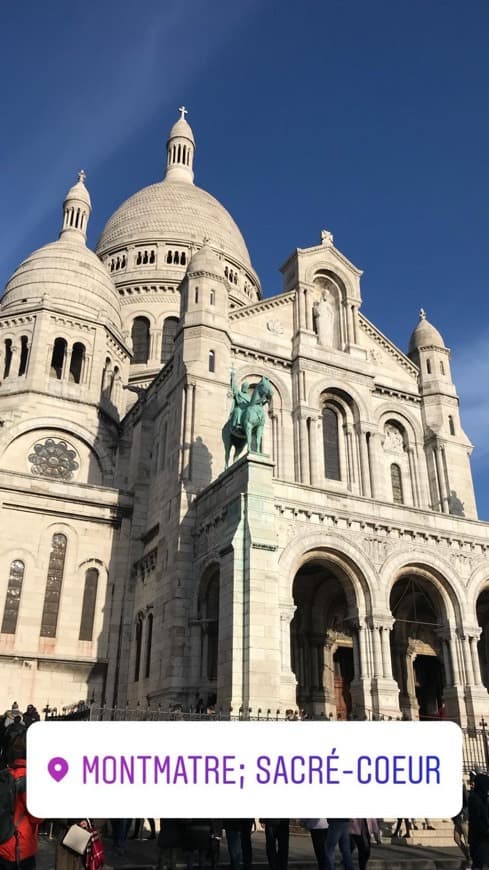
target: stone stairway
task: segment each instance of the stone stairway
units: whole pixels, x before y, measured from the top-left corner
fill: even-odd
[[[396,824],[396,820],[384,820],[382,825],[383,831],[383,839],[385,843],[400,844],[407,846],[421,846],[439,848],[454,847],[453,830],[453,822],[448,819],[431,819],[430,824],[435,830],[423,829],[423,825],[422,820],[416,820],[417,830],[412,828],[409,837],[404,837],[393,839],[390,835],[395,828]],[[403,822],[402,831],[406,830]]]

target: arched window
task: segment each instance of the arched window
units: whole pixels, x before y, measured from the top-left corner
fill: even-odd
[[[430,374],[431,374],[431,360],[429,359],[426,360],[426,365],[427,373]]]
[[[443,361],[440,361],[440,372],[444,377],[445,373],[445,370]]]
[[[62,378],[67,346],[66,340],[62,338],[57,338],[54,343],[50,369],[50,376],[58,379]]]
[[[135,682],[139,681],[140,673],[141,656],[142,648],[143,619],[140,613],[137,618],[136,625],[136,648],[134,678]]]
[[[170,250],[167,255],[167,262],[168,264],[172,264],[172,251]]]
[[[140,316],[133,321],[132,334],[133,356],[131,360],[131,364],[146,363],[149,357],[150,329],[150,325],[149,321],[146,317]]]
[[[29,350],[28,345],[28,336],[21,336],[21,348],[18,375],[24,375],[27,369],[28,353]]]
[[[215,371],[215,354],[214,350],[210,350],[209,352],[208,361],[209,372],[214,373]]]
[[[69,378],[70,382],[78,384],[81,382],[84,361],[85,359],[85,347],[81,342],[76,342],[73,346],[71,356]]]
[[[394,503],[399,504],[404,504],[402,485],[401,469],[399,465],[394,462],[391,466],[391,475],[392,491],[393,499]]]
[[[199,291],[198,287],[196,288],[195,289],[195,303],[198,303],[199,299]]]
[[[323,427],[323,437],[324,457],[325,477],[334,480],[341,480],[340,467],[340,463],[338,421],[338,414],[334,409],[326,405],[323,409],[322,417]]]
[[[67,539],[64,534],[55,534],[52,539],[51,550],[48,567],[47,580],[41,623],[40,637],[56,637],[57,624],[66,553]]]
[[[212,288],[210,291],[209,302],[210,300],[210,305],[215,305],[215,292]]]
[[[96,601],[99,573],[97,569],[91,568],[85,572],[85,580],[79,636],[79,640],[84,641],[92,641],[93,637],[93,633]]]
[[[4,370],[3,377],[4,379],[9,376],[12,359],[12,339],[5,339],[5,353]]]
[[[448,417],[449,429],[450,435],[454,436],[455,434],[455,430],[454,419],[452,415],[449,415]]]
[[[15,634],[16,630],[25,566],[23,562],[19,560],[13,560],[10,565],[10,571],[2,623],[1,633],[8,634]]]
[[[166,363],[172,357],[174,350],[174,341],[178,325],[178,318],[174,317],[167,317],[164,322],[162,335],[162,339],[161,362]]]
[[[150,255],[149,260],[150,264],[154,264],[156,260],[156,257],[155,252],[153,249],[150,253]]]
[[[179,264],[179,253],[177,250],[174,255],[174,262],[175,264]]]
[[[182,252],[180,256],[180,264],[182,265],[186,265],[186,256],[185,252]]]
[[[153,614],[149,613],[147,620],[146,645],[145,669],[144,673],[146,678],[150,677],[151,661],[152,635],[153,631]]]
[[[142,261],[142,253],[139,251],[136,258],[136,265],[141,265]]]

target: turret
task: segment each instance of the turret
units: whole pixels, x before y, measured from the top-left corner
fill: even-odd
[[[470,462],[472,446],[461,426],[458,396],[451,377],[450,364],[450,351],[446,346],[440,333],[427,319],[425,311],[421,309],[418,323],[411,336],[408,355],[419,368],[419,384],[422,401],[422,410],[425,435],[425,447],[430,486],[432,508],[450,514],[477,518]]]
[[[84,182],[86,177],[84,170],[80,170],[78,174],[78,182],[69,189],[63,204],[63,223],[59,238],[71,238],[74,240],[78,238],[81,242],[86,243],[86,233],[88,221],[91,213],[91,201],[89,193],[85,186]]]
[[[165,179],[169,181],[175,181],[193,183],[194,176],[193,169],[193,159],[195,151],[195,142],[192,129],[185,119],[185,115],[188,112],[184,106],[179,109],[181,113],[181,117],[172,127],[167,144],[167,165]]]

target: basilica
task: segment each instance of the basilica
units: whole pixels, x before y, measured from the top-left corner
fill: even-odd
[[[0,680],[4,702],[61,708],[82,699],[107,707],[213,703],[225,709],[283,710],[291,708],[335,718],[385,716],[430,719],[442,715],[466,725],[476,725],[489,705],[489,524],[478,521],[470,465],[471,443],[464,432],[450,366],[450,349],[422,309],[404,351],[393,344],[361,311],[361,271],[336,247],[332,232],[319,228],[311,247],[284,253],[282,293],[271,297],[262,288],[242,234],[225,207],[194,183],[195,140],[184,109],[168,135],[164,176],[122,202],[109,219],[93,252],[85,242],[92,204],[82,171],[64,199],[60,236],[27,256],[7,282],[0,304],[0,476],[2,539],[0,553]],[[255,447],[233,451],[229,433],[259,394],[264,423]]]

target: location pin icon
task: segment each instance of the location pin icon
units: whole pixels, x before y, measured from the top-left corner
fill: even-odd
[[[49,774],[56,782],[60,782],[65,776],[68,771],[69,767],[68,763],[65,758],[59,757],[53,757],[49,762],[47,766]]]

